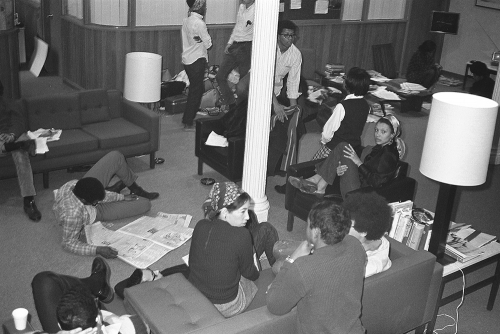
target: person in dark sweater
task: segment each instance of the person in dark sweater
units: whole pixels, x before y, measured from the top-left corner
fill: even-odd
[[[470,70],[473,75],[474,81],[475,81],[471,87],[469,91],[472,94],[485,97],[491,99],[494,91],[495,82],[491,77],[490,79],[490,74],[487,67],[485,63],[478,61],[474,61],[470,67]]]
[[[389,115],[379,119],[375,127],[375,146],[369,146],[363,149],[360,158],[351,145],[345,142],[339,144],[329,156],[323,161],[316,165],[316,170],[317,174],[306,180],[294,177],[289,177],[289,182],[295,187],[306,193],[315,194],[320,196],[324,195],[327,185],[332,184],[336,176],[340,176],[340,188],[343,199],[351,191],[364,187],[369,187],[378,188],[393,178],[396,171],[398,162],[405,152],[405,145],[403,141],[400,137],[401,133],[401,128],[398,120],[394,115]]]
[[[257,286],[252,282],[259,278],[259,271],[254,265],[254,250],[256,258],[265,253],[271,266],[276,262],[273,253],[273,247],[278,238],[278,234],[274,226],[267,222],[259,223],[253,211],[249,209],[251,197],[233,182],[214,183],[207,199],[202,206],[206,218],[197,223],[192,236],[189,257],[189,267],[184,264],[168,268],[162,271],[136,269],[131,276],[116,285],[115,291],[118,296],[123,298],[124,289],[146,281],[153,281],[174,273],[181,273],[211,301],[226,318],[243,312],[250,303],[257,292]]]
[[[365,70],[358,67],[353,67],[348,72],[345,81],[345,88],[349,93],[344,100],[336,105],[331,115],[323,127],[321,142],[322,146],[314,155],[312,160],[322,159],[328,156],[340,142],[348,142],[357,152],[361,151],[361,135],[369,113],[370,107],[364,97],[368,92],[370,84],[370,76]],[[283,194],[286,192],[286,184],[274,186],[276,191]]]
[[[419,46],[417,51],[412,56],[407,67],[406,78],[408,82],[419,84],[429,89],[438,81],[442,68],[439,64],[435,63],[436,44],[431,40],[426,40]]]
[[[331,201],[322,201],[314,204],[308,216],[306,234],[306,238],[292,254],[286,260],[266,294],[267,308],[272,314],[281,315],[288,313],[296,306],[297,310],[297,331],[301,333],[341,333],[360,334],[365,333],[360,317],[366,254],[360,242],[352,236],[348,235],[351,225],[351,218],[348,211]]]

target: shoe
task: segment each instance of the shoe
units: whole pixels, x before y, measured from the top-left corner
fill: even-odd
[[[195,125],[190,125],[184,124],[184,129],[182,129],[186,132],[195,132],[196,130],[196,129]]]
[[[143,280],[143,270],[141,269],[135,269],[134,271],[129,278],[126,279],[121,281],[115,285],[115,291],[116,295],[122,299],[124,299],[124,290],[127,288],[140,284]],[[162,277],[158,271],[154,271],[149,268],[145,269],[151,271],[152,277],[152,281],[154,281]]]
[[[286,184],[282,184],[284,185],[277,185],[274,187],[276,191],[277,192],[281,194],[285,194],[286,192]]]
[[[131,189],[131,193],[136,195],[142,197],[146,198],[150,200],[153,200],[159,197],[159,193],[155,192],[149,192],[145,191],[142,187],[137,186],[133,191]]]
[[[283,177],[286,177],[287,174],[286,171],[280,170],[278,171],[277,172],[276,170],[275,175]]]
[[[310,181],[305,180],[301,177],[299,178],[291,176],[288,178],[288,182],[293,186],[301,191],[305,193],[311,194],[317,191],[317,185],[314,183]]]
[[[37,222],[41,220],[41,214],[37,207],[35,203],[35,200],[31,200],[29,203],[24,205],[24,210],[25,212],[31,220]]]
[[[103,284],[101,288],[97,294],[98,299],[103,303],[107,304],[111,302],[114,298],[114,292],[110,285],[110,279],[111,271],[108,264],[104,259],[100,257],[96,257],[92,264],[91,271],[91,275],[101,275],[103,279]]]
[[[120,193],[125,187],[126,189],[126,185],[120,180],[113,185],[109,187],[108,187],[104,189],[111,192]]]

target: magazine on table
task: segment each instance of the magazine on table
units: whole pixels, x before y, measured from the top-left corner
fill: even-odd
[[[458,224],[452,222],[450,228],[445,249],[445,253],[455,258],[461,262],[466,262],[484,253],[484,251],[481,247],[487,243],[497,239],[492,235],[493,239],[486,237],[483,241],[483,236],[475,242],[471,242],[482,233],[473,229],[470,225]],[[487,238],[490,241],[486,242]]]
[[[159,212],[156,217],[144,216],[130,223],[115,231],[108,229],[100,222],[85,226],[86,237],[89,244],[100,246],[108,246],[118,250],[118,258],[140,269],[145,269],[157,261],[166,254],[182,245],[191,238],[193,229],[188,227],[193,216],[182,214],[170,214]]]

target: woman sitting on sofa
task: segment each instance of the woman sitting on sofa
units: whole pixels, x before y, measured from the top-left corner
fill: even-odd
[[[123,289],[147,281],[152,281],[177,272],[183,273],[186,278],[208,298],[225,317],[231,317],[244,311],[254,298],[257,288],[253,281],[259,279],[259,272],[254,263],[254,247],[257,258],[265,252],[270,265],[274,265],[273,247],[278,238],[277,230],[271,224],[264,222],[259,224],[255,215],[249,208],[251,200],[250,196],[233,182],[223,182],[214,184],[203,206],[206,218],[197,223],[193,232],[189,255],[189,267],[181,265],[158,271],[136,269],[129,278],[117,284],[115,290],[118,295],[123,298]]]
[[[369,146],[363,149],[361,157],[358,156],[353,147],[345,142],[338,144],[331,154],[323,161],[316,165],[316,170],[317,174],[305,180],[300,178],[293,177],[289,177],[288,181],[295,187],[303,192],[313,194],[320,196],[324,195],[327,186],[332,184],[337,174],[340,178],[340,188],[343,199],[351,191],[364,187],[369,187],[378,188],[393,178],[396,171],[399,160],[405,153],[405,145],[403,141],[400,137],[401,133],[400,123],[396,117],[392,115],[388,115],[379,119],[375,127],[375,146]]]

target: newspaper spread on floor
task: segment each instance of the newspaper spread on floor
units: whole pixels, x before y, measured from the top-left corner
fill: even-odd
[[[170,251],[179,247],[192,237],[193,228],[189,228],[192,216],[184,214],[170,214],[159,212],[156,217],[144,216],[130,223],[115,231],[108,229],[100,222],[85,226],[85,231],[88,243],[93,245],[102,246],[108,246],[118,250],[118,258],[140,269],[145,269],[157,261]]]

